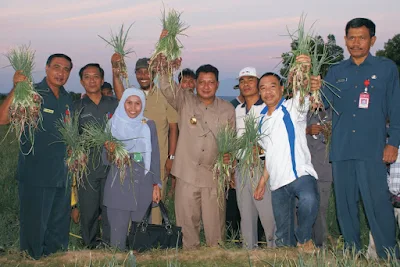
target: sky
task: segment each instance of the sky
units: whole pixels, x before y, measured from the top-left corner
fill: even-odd
[[[138,58],[150,56],[153,51],[161,30],[161,12],[164,3],[166,9],[171,8],[183,12],[181,18],[190,26],[186,32],[187,35],[180,38],[184,46],[182,53],[182,67],[197,68],[203,64],[212,64],[220,70],[220,86],[217,95],[237,95],[238,92],[232,89],[236,77],[241,69],[248,66],[256,67],[259,74],[269,71],[279,72],[280,55],[289,50],[291,40],[287,33],[295,30],[302,12],[307,14],[307,25],[314,23],[314,31],[325,38],[329,34],[334,34],[338,44],[345,49],[345,57],[349,57],[343,41],[345,24],[351,19],[357,17],[366,17],[374,21],[377,26],[377,41],[371,51],[374,55],[377,49],[382,49],[387,40],[400,32],[399,0],[368,1],[364,0],[337,0],[333,1],[319,0],[282,0],[278,1],[264,0],[128,0],[79,0],[57,1],[43,0],[27,1],[13,0],[0,2],[0,93],[8,93],[12,86],[12,76],[14,72],[4,54],[11,48],[24,44],[30,44],[31,48],[36,51],[34,79],[38,83],[45,75],[45,63],[48,56],[53,53],[65,53],[72,58],[74,66],[69,79],[65,87],[68,91],[83,92],[84,88],[80,85],[78,73],[80,68],[88,63],[97,62],[105,69],[105,81],[111,81],[111,67],[110,60],[113,49],[97,36],[100,35],[109,39],[111,31],[116,32],[122,24],[129,25],[134,23],[131,29],[127,46],[136,52],[126,60],[131,84],[137,84],[134,74],[135,63]]]

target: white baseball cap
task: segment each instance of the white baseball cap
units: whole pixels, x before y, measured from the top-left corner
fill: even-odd
[[[242,77],[246,76],[250,76],[259,78],[256,72],[256,69],[253,67],[247,67],[243,69],[239,72],[239,76],[236,78],[239,79]]]

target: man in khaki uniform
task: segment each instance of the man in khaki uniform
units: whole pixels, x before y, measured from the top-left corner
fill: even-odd
[[[146,106],[144,112],[144,116],[155,121],[157,131],[160,154],[161,169],[160,169],[162,184],[162,199],[165,199],[167,183],[167,178],[169,175],[172,167],[172,163],[175,157],[175,152],[178,134],[177,115],[176,110],[172,108],[163,95],[156,90],[152,90],[154,84],[152,80],[150,80],[150,74],[148,70],[149,66],[148,64],[149,58],[141,58],[136,63],[135,72],[137,80],[146,97]],[[162,220],[161,214],[159,208],[157,207],[152,210],[152,223],[157,224],[161,224]],[[115,89],[123,86],[118,73],[113,70],[113,80]],[[116,61],[121,59],[118,57],[114,57],[111,62]]]
[[[207,245],[216,246],[219,241],[223,240],[225,224],[225,208],[220,208],[217,197],[217,184],[213,178],[212,169],[217,156],[217,147],[216,138],[218,127],[227,123],[235,128],[235,114],[233,106],[228,102],[214,96],[219,85],[218,78],[218,70],[210,65],[202,65],[196,72],[196,84],[197,96],[188,90],[184,90],[175,85],[172,89],[168,77],[163,76],[160,80],[160,89],[170,104],[179,112],[179,138],[177,146],[176,157],[172,169],[172,173],[177,179],[175,193],[175,209],[177,224],[182,227],[183,239],[183,248],[197,248],[200,244],[199,234],[200,230],[200,220],[203,221]],[[225,199],[219,199],[220,203],[224,203]]]

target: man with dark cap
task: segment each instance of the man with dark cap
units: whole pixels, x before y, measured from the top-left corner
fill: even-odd
[[[108,96],[112,97],[114,95],[113,93],[113,89],[110,83],[106,82],[104,82],[101,88],[101,94],[104,96]]]
[[[157,86],[150,78],[149,66],[148,62],[150,58],[140,58],[136,63],[135,72],[140,88],[146,94],[146,106],[144,112],[144,116],[155,121],[157,130],[160,153],[162,189],[162,199],[165,199],[167,183],[166,183],[172,167],[172,163],[175,157],[175,152],[178,134],[177,113],[167,101],[161,93],[157,93],[154,87]],[[162,220],[160,211],[158,207],[153,209],[152,216],[152,222],[155,224],[161,224]],[[115,90],[118,90],[124,87],[116,72],[113,70],[113,81]],[[112,63],[113,65],[121,59],[117,56],[112,58]],[[154,77],[155,75],[150,76]]]

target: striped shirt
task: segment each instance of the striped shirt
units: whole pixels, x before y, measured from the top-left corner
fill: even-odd
[[[293,98],[288,100],[282,99],[275,110],[271,115],[267,115],[268,109],[267,105],[261,113],[260,124],[260,130],[263,135],[261,144],[265,152],[265,162],[266,168],[270,176],[269,179],[271,190],[276,190],[292,182],[302,176],[309,175],[318,178],[317,174],[312,165],[310,152],[307,143],[306,135],[307,115],[309,104],[309,100],[307,97],[303,106],[299,107],[299,96]]]

